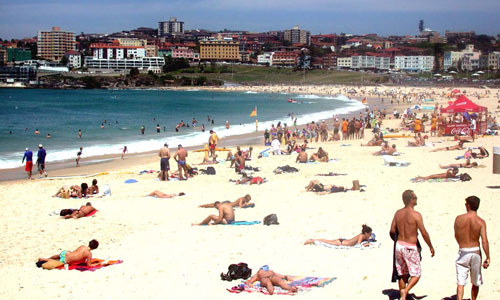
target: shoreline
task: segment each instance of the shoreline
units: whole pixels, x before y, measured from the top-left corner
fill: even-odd
[[[124,160],[120,160],[121,154],[110,154],[85,157],[80,160],[80,166],[76,168],[74,159],[46,163],[46,169],[50,176],[72,176],[83,175],[82,172],[92,172],[85,175],[107,172],[114,169],[114,165],[119,161],[127,161],[125,165],[137,165],[142,163],[149,162],[155,157],[158,150],[133,153],[127,153]],[[263,139],[264,128],[255,132],[229,136],[220,139],[220,147],[234,148],[237,146],[246,146],[260,144],[258,141]],[[0,170],[0,182],[22,180],[26,180],[27,175],[23,165],[21,167],[5,169]],[[367,106],[375,105],[381,109],[388,108],[387,102],[384,106],[377,97],[366,97],[367,101]],[[341,117],[358,117],[359,113],[364,109],[361,109],[337,116]],[[202,89],[205,91],[224,92],[240,92],[242,91],[229,91],[225,89],[215,88]],[[37,180],[39,175],[35,162],[33,168],[32,179]],[[195,149],[200,149],[204,144],[185,147],[189,152]],[[336,95],[331,92],[322,91],[314,94],[325,96],[329,96]],[[333,115],[325,120],[330,127],[333,120]],[[240,87],[247,91],[257,91],[248,87]],[[297,128],[301,129],[306,126],[297,124]],[[171,151],[175,152],[175,145],[171,145]],[[361,100],[355,99],[348,96],[351,99],[361,102]],[[315,122],[320,120],[309,120]],[[291,92],[294,93],[300,94],[300,92]],[[187,90],[185,89],[175,89],[178,90]],[[258,92],[262,94],[267,92]],[[207,141],[209,133],[207,132]],[[305,92],[301,94],[307,95]]]

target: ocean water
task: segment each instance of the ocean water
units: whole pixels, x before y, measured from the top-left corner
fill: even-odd
[[[293,124],[288,114],[293,113],[298,119],[297,124],[303,124],[362,109],[365,106],[358,101],[341,95],[333,97],[314,95],[282,94],[273,94],[250,92],[231,93],[227,92],[211,92],[195,90],[184,91],[133,90],[34,90],[0,89],[0,169],[20,167],[25,147],[36,153],[38,143],[42,144],[47,151],[47,161],[61,161],[76,158],[79,147],[83,147],[83,157],[120,153],[125,144],[131,153],[144,152],[161,148],[166,141],[172,147],[201,145],[207,142],[210,129],[214,129],[220,138],[240,134],[255,132],[255,119],[249,116],[254,107],[257,107],[259,131],[279,122]],[[181,120],[190,125],[193,117],[198,121],[198,127],[185,127],[176,132],[175,127]],[[296,99],[299,103],[287,103],[288,98]],[[141,135],[140,128],[144,125],[146,129],[145,135]],[[207,116],[215,120],[214,125],[207,121]],[[156,132],[156,124],[161,126],[161,133]],[[230,124],[230,130],[225,128],[226,119]],[[82,129],[82,138],[78,137],[78,129]],[[201,132],[201,124],[205,125],[206,132]],[[40,131],[40,135],[34,135],[35,128]],[[53,137],[46,139],[48,133]],[[104,124],[104,129],[99,128]]]

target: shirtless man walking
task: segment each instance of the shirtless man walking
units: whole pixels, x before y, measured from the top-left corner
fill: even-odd
[[[174,158],[178,164],[179,180],[187,180],[188,177],[186,163],[186,159],[188,155],[187,151],[183,148],[181,144],[180,145],[179,143],[177,152],[174,154]],[[184,172],[185,178],[182,177],[182,170],[184,170]]]
[[[470,272],[472,285],[471,292],[471,300],[477,299],[479,287],[483,282],[481,272],[481,253],[479,245],[479,238],[481,238],[482,245],[486,258],[482,265],[486,270],[490,264],[489,244],[487,237],[485,221],[476,214],[481,200],[475,196],[470,196],[465,199],[465,205],[467,213],[457,216],[454,225],[455,237],[459,247],[458,257],[456,261],[457,291],[457,300],[462,300],[467,279],[469,271]]]
[[[391,226],[390,233],[392,238],[397,241],[395,250],[396,262],[396,267],[399,278],[399,287],[401,300],[405,300],[411,288],[415,286],[419,280],[421,275],[420,256],[417,247],[417,239],[418,231],[420,231],[424,240],[430,248],[432,258],[435,252],[431,242],[430,237],[424,226],[422,217],[420,213],[413,209],[417,204],[417,197],[412,190],[406,190],[402,196],[405,207],[397,211],[394,216]]]
[[[64,264],[73,264],[86,263],[87,266],[92,266],[91,262],[92,260],[92,255],[91,250],[97,249],[99,245],[98,241],[94,239],[90,241],[88,247],[83,245],[79,247],[73,251],[69,251],[65,250],[60,253],[49,258],[39,258],[39,261],[45,262],[53,260],[57,260]]]
[[[169,177],[168,172],[170,169],[169,161],[170,157],[170,154],[167,143],[164,144],[159,153],[159,155],[161,159],[160,163],[161,171],[161,175],[160,177],[162,181],[169,181]]]
[[[214,202],[214,208],[218,210],[219,214],[218,216],[214,215],[210,215],[206,218],[200,223],[194,223],[192,224],[193,226],[198,225],[205,225],[226,224],[230,224],[234,223],[235,218],[235,214],[233,206],[229,203],[220,203],[219,201],[215,201],[217,202]]]

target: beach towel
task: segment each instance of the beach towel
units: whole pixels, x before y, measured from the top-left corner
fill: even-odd
[[[290,286],[294,286],[298,288],[298,292],[294,293],[290,291],[288,291],[276,286],[274,288],[274,294],[281,295],[293,295],[298,293],[302,293],[310,291],[314,287],[323,287],[328,284],[336,280],[336,277],[310,277],[294,276],[290,276],[293,281],[286,281]],[[252,288],[244,283],[244,282],[239,285],[226,290],[232,293],[239,293],[243,292],[252,293],[262,293],[268,295],[270,295],[266,288],[261,287],[259,282],[255,283]]]
[[[411,178],[410,181],[413,182],[417,183],[422,182],[460,182],[460,178],[453,178],[435,179],[431,179],[425,180],[421,179]]]
[[[342,144],[339,146],[344,147],[351,146],[351,144]]]
[[[133,183],[137,183],[138,181],[134,179],[129,179],[124,182],[124,183],[128,184]]]
[[[237,226],[246,225],[254,225],[259,224],[262,222],[260,221],[235,221],[234,223],[228,224],[226,225],[233,225]]]
[[[348,174],[344,173],[340,173],[328,172],[330,173],[320,174],[316,174],[316,176],[344,176]]]
[[[397,160],[392,156],[387,155],[383,155],[384,163],[385,165],[390,166],[405,167],[411,164],[410,163],[410,162],[401,161]]]
[[[111,260],[107,261],[100,259],[96,258],[92,259],[92,264],[98,264],[93,266],[88,266],[84,263],[80,264],[71,264],[68,266],[68,270],[88,271],[94,272],[94,271],[99,269],[105,267],[116,264],[119,264],[123,262],[122,260]],[[65,269],[64,265],[62,266],[55,268],[57,269]]]
[[[83,217],[90,217],[94,215],[99,211],[97,210],[95,210],[85,216]]]
[[[380,248],[380,243],[378,242],[363,242],[354,246],[339,246],[333,245],[319,241],[314,241],[314,245],[325,246],[323,247],[338,249],[362,249],[360,250],[366,249]]]

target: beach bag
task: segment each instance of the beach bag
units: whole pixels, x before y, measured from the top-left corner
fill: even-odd
[[[237,264],[232,264],[228,267],[228,271],[226,274],[222,273],[220,274],[221,278],[221,280],[230,281],[240,279],[248,279],[251,275],[253,270],[247,267],[249,266],[245,263],[239,263]]]
[[[216,171],[214,167],[210,166],[208,168],[207,166],[206,173],[208,175],[215,175],[216,173]]]
[[[268,226],[271,225],[276,224],[274,225],[279,225],[277,215],[275,214],[271,214],[267,216],[263,219],[263,224]]]
[[[461,174],[459,178],[460,178],[461,181],[470,181],[472,179],[470,175],[466,173],[462,174]]]

